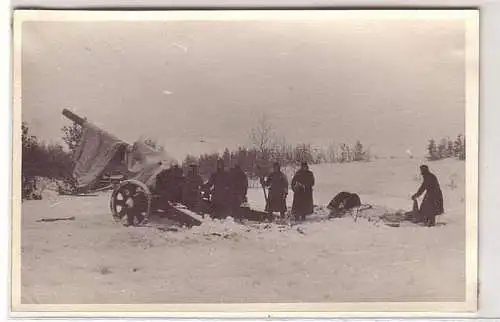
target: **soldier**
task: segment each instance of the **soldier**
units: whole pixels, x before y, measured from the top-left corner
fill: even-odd
[[[168,178],[170,194],[170,201],[178,203],[182,202],[182,193],[184,181],[184,178],[182,169],[178,164],[174,164],[170,173],[170,178]]]
[[[200,190],[203,184],[203,179],[199,174],[197,165],[191,164],[189,168],[185,181],[183,195],[183,201],[187,207],[194,211],[198,213],[200,210],[201,193]]]
[[[444,213],[443,197],[439,182],[435,175],[429,171],[429,167],[425,165],[420,166],[420,170],[424,180],[418,191],[411,197],[414,201],[425,192],[426,192],[424,197],[422,201],[419,213],[424,222],[424,224],[430,227],[435,225],[435,217]]]
[[[315,181],[313,173],[309,170],[307,162],[302,162],[301,167],[296,173],[293,178],[291,184],[294,195],[292,208],[292,212],[296,217],[297,220],[305,220],[306,215],[313,213],[313,188]]]
[[[160,195],[162,199],[167,200],[171,202],[182,202],[182,188],[184,179],[182,169],[176,164],[168,169],[162,170],[157,176],[156,185],[156,189]]]
[[[232,190],[232,209],[233,215],[237,215],[239,209],[242,203],[247,201],[246,197],[248,189],[248,179],[245,173],[241,168],[239,164],[236,164],[230,171],[231,182]]]
[[[269,187],[269,193],[268,197],[266,201],[266,212],[270,213],[275,212],[279,212],[281,217],[284,218],[287,209],[286,204],[286,199],[288,192],[288,180],[285,174],[281,171],[279,163],[275,162],[273,165],[273,172],[266,178],[261,178],[261,184],[266,187]]]
[[[171,176],[172,168],[168,168],[170,169],[164,169],[157,175],[156,180],[156,192],[160,195],[161,199],[166,200],[170,200],[170,196],[169,185],[170,184],[169,179]]]
[[[231,179],[229,173],[225,169],[224,161],[220,159],[217,162],[217,171],[211,175],[210,180],[205,184],[205,188],[212,189],[212,194],[211,200],[213,209],[216,213],[215,215],[219,217],[225,217],[230,210],[230,202],[229,204],[231,193]]]

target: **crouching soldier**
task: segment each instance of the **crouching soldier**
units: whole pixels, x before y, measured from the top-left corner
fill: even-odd
[[[293,178],[291,184],[294,195],[293,201],[292,212],[295,216],[296,220],[305,220],[306,215],[313,213],[313,188],[315,181],[313,173],[309,170],[307,162],[303,162],[300,169],[296,173]]]
[[[200,190],[203,184],[203,178],[199,175],[197,165],[190,165],[188,172],[185,178],[185,183],[183,189],[183,201],[186,206],[193,211],[197,213],[200,213],[201,192]]]
[[[266,187],[269,187],[269,193],[268,197],[266,201],[266,206],[265,210],[269,213],[276,212],[280,213],[281,218],[284,218],[287,209],[286,202],[286,198],[288,194],[288,180],[285,174],[280,170],[280,164],[276,162],[273,165],[273,172],[266,178],[261,178],[261,184]]]

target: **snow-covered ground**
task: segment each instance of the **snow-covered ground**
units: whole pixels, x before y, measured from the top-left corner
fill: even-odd
[[[205,222],[202,226],[176,231],[162,231],[154,227],[123,227],[112,220],[109,209],[109,193],[85,197],[60,196],[46,191],[43,201],[25,201],[22,206],[22,264],[21,289],[22,303],[131,303],[230,302],[349,302],[372,301],[463,301],[465,294],[465,162],[446,160],[428,164],[440,180],[444,195],[446,213],[438,219],[441,225],[431,228],[409,225],[396,228],[363,220],[354,221],[351,217],[319,222],[306,222],[293,227],[276,225],[240,225],[230,220]],[[311,167],[317,179],[314,194],[315,204],[326,205],[335,194],[341,191],[358,192],[363,202],[394,209],[411,210],[410,197],[419,187],[418,160],[388,159],[365,163],[321,165]],[[262,189],[251,189],[248,196],[251,205],[258,209],[264,208]],[[38,222],[37,219],[76,216],[74,221]],[[288,205],[292,203],[293,193],[289,193]]]

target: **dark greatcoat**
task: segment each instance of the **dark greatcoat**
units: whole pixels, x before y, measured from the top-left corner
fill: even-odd
[[[223,170],[219,170],[212,174],[209,180],[206,185],[207,188],[212,189],[211,197],[211,201],[215,211],[220,213],[220,215],[225,215],[230,209],[231,185],[231,178],[229,172]]]
[[[182,202],[182,192],[184,180],[182,169],[174,167],[163,170],[157,175],[156,180],[156,192],[160,195],[160,199],[164,202],[168,201],[173,202]]]
[[[200,189],[203,184],[203,179],[199,174],[195,173],[189,173],[186,177],[183,192],[183,201],[187,207],[196,212],[200,211],[199,210],[199,206],[201,199],[201,193]]]
[[[315,183],[315,179],[313,173],[309,170],[304,170],[300,169],[294,176],[291,183],[292,189],[294,191],[294,195],[292,209],[292,213],[302,216],[313,213],[313,187]]]
[[[444,213],[443,197],[439,182],[435,175],[429,172],[429,173],[423,175],[424,180],[421,186],[415,195],[415,197],[419,197],[421,195],[426,192],[421,204],[420,209],[420,215],[425,219],[431,219],[436,216]]]
[[[246,199],[248,188],[248,179],[244,171],[239,168],[232,168],[230,172],[232,187],[232,196],[234,200],[235,205],[241,205]]]
[[[168,199],[170,199],[169,182],[170,177],[171,179],[172,173],[172,169],[170,168],[171,169],[166,169],[161,171],[157,176],[156,181],[156,190],[159,195],[163,198]]]
[[[182,202],[182,195],[184,182],[184,178],[182,169],[179,167],[173,167],[171,174],[171,178],[169,178],[170,184],[170,189],[173,203],[174,202]]]
[[[288,192],[288,180],[285,174],[281,171],[271,173],[263,182],[264,186],[269,187],[269,192],[268,199],[266,203],[266,212],[278,212],[285,213],[287,209],[286,204],[286,199]]]

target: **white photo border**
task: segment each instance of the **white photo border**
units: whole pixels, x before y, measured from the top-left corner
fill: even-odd
[[[425,303],[332,303],[294,304],[278,303],[232,304],[166,304],[96,305],[54,305],[20,304],[20,190],[21,177],[20,166],[21,140],[20,131],[22,98],[21,93],[21,62],[20,57],[22,41],[21,25],[25,21],[107,21],[172,20],[201,19],[206,20],[265,19],[300,19],[306,14],[314,14],[307,18],[322,19],[327,18],[334,14],[349,19],[344,10],[261,10],[183,11],[135,11],[23,10],[14,12],[13,61],[13,90],[12,129],[13,133],[12,188],[12,217],[11,244],[12,250],[11,267],[12,289],[12,315],[22,317],[64,317],[68,316],[81,317],[99,316],[104,317],[121,317],[125,316],[142,317],[166,316],[171,317],[256,318],[279,317],[387,317],[391,316],[434,317],[464,317],[473,316],[477,308],[478,238],[478,207],[479,103],[479,10],[354,10],[358,17],[366,17],[375,13],[389,19],[420,17],[440,19],[463,17],[466,22],[466,136],[467,151],[466,170],[467,215],[466,219],[466,301],[441,303],[437,302]]]

